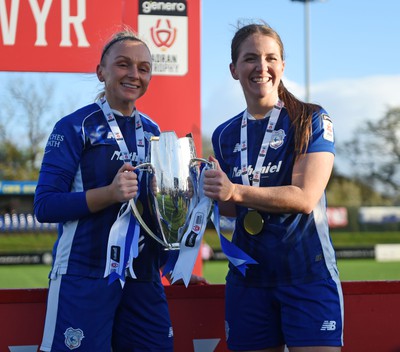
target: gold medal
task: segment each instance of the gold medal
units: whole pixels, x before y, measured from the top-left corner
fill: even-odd
[[[256,235],[260,233],[263,227],[264,221],[263,217],[261,215],[258,211],[253,210],[249,210],[249,212],[245,215],[243,223],[245,229],[248,233],[252,235]]]

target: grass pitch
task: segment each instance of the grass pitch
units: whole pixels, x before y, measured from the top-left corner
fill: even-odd
[[[391,280],[400,281],[400,262],[378,262],[373,259],[339,259],[338,264],[341,281],[386,281]],[[48,286],[48,274],[50,270],[50,266],[46,265],[5,265],[0,267],[0,288],[42,288]],[[228,261],[205,261],[203,267],[203,276],[212,284],[224,284],[226,275],[228,270]]]
[[[340,277],[342,281],[363,281],[400,280],[400,262],[378,262],[374,259],[342,259],[338,258],[338,266],[340,273]],[[39,288],[48,286],[48,274],[50,270],[50,266],[46,265],[0,265],[0,288]],[[47,233],[45,234],[15,234],[0,234],[0,254],[5,253],[27,253],[47,251],[51,251],[53,244],[56,239],[56,234]],[[400,232],[364,233],[332,233],[332,239],[335,247],[358,247],[371,246],[377,243],[400,243]],[[203,275],[211,284],[224,284],[226,275],[228,270],[228,261],[205,261],[203,267]],[[208,229],[204,236],[205,241],[214,249],[219,249],[219,238],[214,229]]]

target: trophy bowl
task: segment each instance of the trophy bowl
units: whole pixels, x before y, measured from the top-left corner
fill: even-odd
[[[151,136],[148,162],[136,166],[146,177],[141,182],[145,181],[148,188],[150,210],[156,222],[156,231],[153,232],[141,217],[134,200],[130,201],[132,212],[146,233],[168,250],[179,250],[181,239],[188,227],[193,209],[199,201],[199,180],[201,172],[201,163],[210,163],[204,159],[197,158],[194,141],[190,135],[179,139],[174,131],[161,132],[160,136]]]

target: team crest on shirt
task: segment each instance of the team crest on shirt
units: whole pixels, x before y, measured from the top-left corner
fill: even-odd
[[[276,131],[273,131],[271,136],[270,147],[274,149],[277,149],[283,145],[284,139],[286,135],[283,129],[280,129]]]
[[[71,350],[75,349],[80,347],[82,339],[84,338],[84,335],[82,330],[78,328],[79,329],[74,329],[70,326],[65,332],[64,334],[65,338],[65,345]]]

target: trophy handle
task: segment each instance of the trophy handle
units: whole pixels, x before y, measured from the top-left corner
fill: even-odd
[[[217,168],[215,167],[215,163],[203,158],[192,158],[190,162],[191,164],[195,162],[202,162],[207,164],[213,169]]]
[[[172,247],[167,243],[163,241],[155,234],[153,232],[147,225],[144,221],[139,212],[135,203],[134,199],[131,199],[129,202],[130,207],[133,214],[145,231],[155,240],[163,246],[167,248],[168,248]],[[143,163],[139,165],[135,168],[146,172],[154,172],[154,168],[151,163]]]

